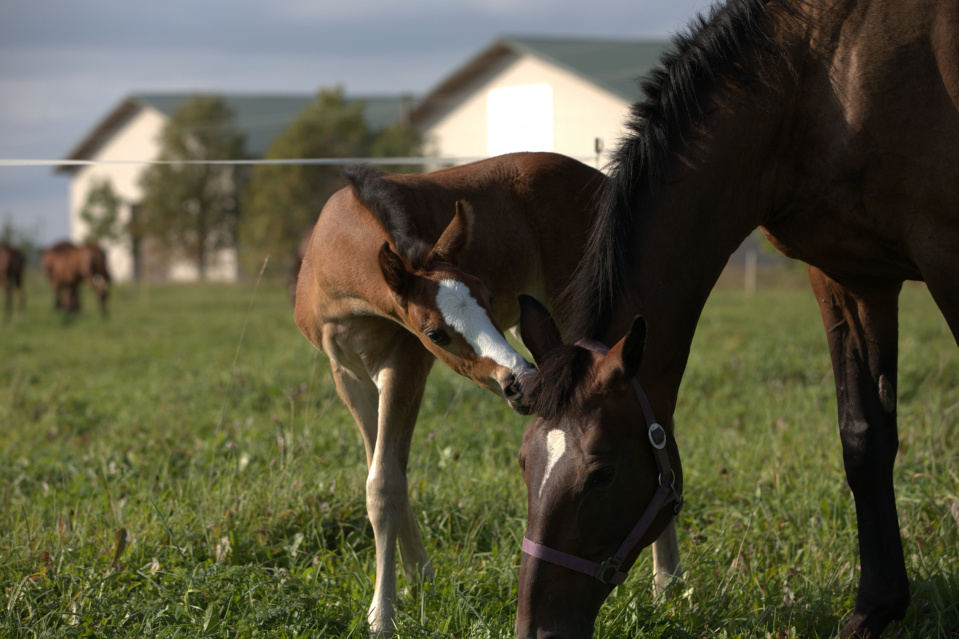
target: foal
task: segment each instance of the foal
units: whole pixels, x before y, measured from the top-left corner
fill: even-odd
[[[595,196],[605,177],[598,171],[562,155],[521,152],[426,174],[388,175],[361,166],[347,170],[351,185],[332,196],[319,215],[298,277],[294,319],[305,336],[329,358],[338,393],[350,410],[363,436],[368,464],[367,505],[376,543],[376,584],[368,618],[374,634],[392,632],[396,595],[395,552],[398,539],[407,571],[415,578],[433,574],[409,501],[406,474],[410,444],[428,374],[435,358],[503,398],[518,412],[527,413],[527,400],[518,383],[534,369],[507,343],[500,329],[515,325],[519,317],[518,294],[527,292],[552,301],[569,279],[582,254]]]

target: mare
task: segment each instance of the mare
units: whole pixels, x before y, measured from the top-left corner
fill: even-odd
[[[773,245],[788,256],[804,261],[822,316],[834,372],[843,463],[856,508],[861,573],[853,613],[840,631],[842,637],[877,637],[892,620],[903,618],[910,596],[894,493],[893,468],[898,448],[897,403],[898,296],[904,280],[923,280],[956,338],[959,334],[959,104],[959,4],[952,0],[730,0],[696,20],[642,83],[644,97],[632,107],[624,140],[615,155],[584,260],[559,307],[568,342],[584,336],[613,347],[605,357],[577,346],[560,346],[557,331],[534,303],[524,304],[522,336],[542,371],[530,404],[538,416],[525,434],[520,456],[529,491],[527,536],[532,553],[523,556],[520,569],[516,631],[518,637],[590,637],[597,611],[614,586],[539,556],[539,546],[591,561],[612,556],[658,482],[639,424],[647,421],[622,379],[635,374],[659,423],[670,425],[694,333],[704,304],[732,252],[754,228],[761,227]],[[622,562],[628,568],[638,552],[638,545]]]
[[[368,617],[372,633],[389,634],[393,630],[396,595],[396,545],[399,540],[406,570],[414,580],[434,575],[408,497],[406,472],[411,440],[429,371],[437,357],[454,371],[505,398],[517,412],[528,413],[519,381],[536,370],[508,344],[500,329],[516,325],[519,317],[518,294],[533,291],[551,301],[568,282],[583,252],[598,192],[605,178],[600,172],[570,158],[550,153],[516,153],[425,174],[386,174],[361,166],[346,170],[350,185],[331,196],[319,215],[298,278],[294,315],[298,327],[314,346],[329,357],[337,391],[353,415],[364,441],[369,472],[366,487],[368,512],[375,538],[376,560],[375,590]]]
[[[41,262],[54,290],[54,307],[72,314],[80,311],[79,284],[85,280],[98,299],[102,316],[107,316],[107,301],[111,279],[107,266],[106,255],[100,247],[94,244],[76,246],[69,242],[62,241],[41,252]]]
[[[4,315],[5,319],[9,319],[13,308],[13,294],[16,289],[21,311],[25,308],[25,300],[22,281],[24,262],[23,257],[19,250],[6,244],[0,244],[0,283],[3,287],[5,296]]]

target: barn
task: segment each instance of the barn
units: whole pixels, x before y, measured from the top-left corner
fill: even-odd
[[[413,124],[431,141],[431,153],[438,156],[468,157],[494,155],[517,151],[553,151],[605,166],[608,151],[615,147],[629,106],[640,97],[636,81],[654,65],[668,44],[664,41],[539,38],[503,38],[492,44],[443,80],[418,103],[412,114]]]
[[[134,94],[124,99],[95,126],[64,159],[106,162],[88,165],[63,164],[56,171],[68,174],[70,179],[69,198],[71,236],[74,242],[82,242],[88,233],[80,213],[94,184],[107,179],[122,202],[119,213],[120,223],[126,223],[136,215],[138,203],[143,199],[139,180],[146,165],[138,163],[158,158],[160,134],[170,117],[192,94]],[[250,158],[262,157],[276,136],[314,99],[314,95],[248,95],[226,94],[223,98],[234,114],[236,128],[245,135],[245,155]],[[104,244],[114,279],[120,281],[143,279],[166,281],[195,281],[198,277],[196,265],[190,260],[166,257],[147,241],[143,246],[134,246],[130,240]],[[354,97],[364,103],[367,122],[372,128],[383,128],[399,118],[408,101],[400,97]],[[231,281],[237,278],[237,261],[235,250],[223,250],[212,256],[206,268],[206,278],[215,281]]]

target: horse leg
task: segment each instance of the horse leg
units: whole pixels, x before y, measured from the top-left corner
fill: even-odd
[[[107,282],[102,276],[94,274],[95,275],[86,275],[85,278],[90,289],[97,298],[99,303],[101,316],[107,317],[108,313],[107,308],[107,299],[109,292],[109,288]]]
[[[815,267],[809,267],[809,276],[821,310],[830,350],[837,392],[840,433],[847,481],[853,493],[856,508],[861,569],[859,588],[853,615],[841,632],[840,637],[877,638],[888,623],[903,616],[910,597],[894,494],[893,468],[898,449],[896,404],[898,337],[898,297],[902,282],[873,283],[853,289],[840,284]]]
[[[78,313],[80,309],[79,282],[75,282],[68,287],[68,303],[67,310],[71,313]]]
[[[374,594],[368,615],[371,632],[381,636],[392,634],[394,624],[394,607],[396,599],[396,549],[398,540],[406,571],[413,579],[430,578],[433,573],[409,500],[406,473],[412,435],[433,357],[413,336],[397,326],[383,342],[385,348],[361,355],[368,375],[352,374],[334,364],[334,373],[339,393],[349,407],[363,434],[369,469],[367,484],[367,509],[374,532],[376,551],[376,574]]]
[[[652,546],[654,579],[653,586],[654,596],[660,596],[664,594],[671,583],[682,575],[675,519],[672,519]]]
[[[23,276],[22,271],[18,274],[16,283],[18,294],[19,303],[19,307],[21,312],[25,311],[26,307],[25,292],[23,284]]]

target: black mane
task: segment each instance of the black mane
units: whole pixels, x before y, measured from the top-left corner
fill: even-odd
[[[406,186],[388,178],[389,174],[366,165],[358,164],[345,167],[344,172],[356,196],[376,217],[392,240],[397,253],[404,258],[415,268],[423,265],[432,246],[422,239],[423,234],[412,217],[408,214],[410,193]]]
[[[564,346],[547,353],[537,364],[540,374],[540,380],[536,387],[529,392],[529,401],[532,412],[546,419],[552,419],[575,399],[575,389],[580,386],[584,376],[589,374],[589,364],[593,355],[585,349],[573,346]]]
[[[661,183],[676,152],[684,146],[684,138],[706,119],[708,101],[717,88],[741,88],[766,81],[762,61],[782,58],[781,46],[770,31],[766,17],[771,8],[779,7],[789,14],[797,13],[787,0],[730,0],[723,5],[714,6],[707,17],[700,15],[691,24],[687,32],[674,36],[671,48],[661,56],[658,67],[641,80],[640,86],[644,97],[632,106],[626,125],[627,132],[610,165],[610,176],[603,193],[584,259],[558,305],[562,313],[568,337],[599,337],[608,324],[614,295],[623,294],[629,266],[628,250],[633,223],[631,206],[643,189],[655,190]]]

